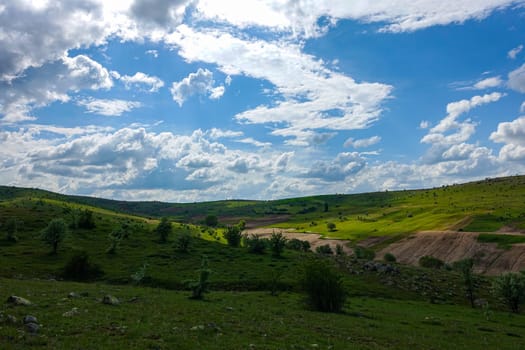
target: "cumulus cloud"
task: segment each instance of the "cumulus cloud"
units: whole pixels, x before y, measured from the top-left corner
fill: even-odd
[[[326,181],[342,181],[349,176],[357,173],[366,166],[366,160],[356,152],[343,152],[345,153],[340,153],[331,161],[315,161],[310,170],[303,176],[317,178]]]
[[[16,122],[35,119],[31,114],[32,109],[46,106],[55,101],[66,102],[70,100],[69,93],[87,89],[93,90],[108,89],[113,85],[109,72],[97,62],[84,55],[80,55],[73,57],[65,56],[58,60],[33,70],[22,78],[16,78],[9,82],[0,82],[0,114],[5,122]]]
[[[525,102],[523,102],[520,107],[520,112],[523,113],[525,112]]]
[[[225,90],[224,86],[214,87],[215,82],[213,78],[213,73],[206,69],[199,68],[196,73],[191,73],[179,82],[174,82],[170,90],[174,101],[175,101],[181,106],[190,97],[197,94],[202,95],[209,95],[209,98],[214,99],[218,99],[223,95]]]
[[[516,59],[516,58],[518,55],[523,49],[523,45],[520,44],[520,45],[510,50],[507,55],[511,59]]]
[[[511,71],[508,75],[508,86],[512,89],[522,93],[525,93],[525,64],[524,64],[515,70]]]
[[[422,129],[428,129],[430,127],[431,123],[429,121],[425,120],[424,120],[420,122],[419,128]]]
[[[161,27],[172,26],[179,24],[182,20],[187,6],[191,1],[185,0],[134,0],[130,10],[131,13],[134,18],[145,23]]]
[[[211,139],[228,138],[233,138],[243,136],[243,132],[241,131],[224,130],[215,128],[213,128],[207,132]]]
[[[125,85],[127,89],[129,89],[134,86],[137,87],[144,86],[149,89],[148,92],[157,92],[160,88],[164,86],[164,82],[159,78],[155,76],[150,76],[146,74],[141,72],[136,72],[133,76],[125,75],[122,76],[118,75],[117,76]]]
[[[90,113],[107,116],[121,116],[123,113],[128,112],[143,105],[139,102],[135,101],[130,101],[115,99],[96,99],[91,98],[78,101],[77,104],[85,107],[88,113]]]
[[[269,142],[263,142],[253,139],[255,138],[247,137],[249,138],[245,138],[237,140],[236,141],[236,142],[254,145],[254,146],[259,147],[270,147],[272,144]]]
[[[347,139],[344,144],[344,147],[362,148],[369,147],[378,143],[382,140],[380,136],[373,136],[373,137],[362,139],[355,140],[352,138]]]

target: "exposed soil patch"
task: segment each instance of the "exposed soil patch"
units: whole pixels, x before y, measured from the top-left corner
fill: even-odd
[[[328,239],[323,238],[321,234],[315,233],[305,233],[297,232],[292,229],[268,228],[254,228],[252,229],[248,229],[243,232],[245,234],[255,234],[263,238],[269,238],[273,232],[281,232],[288,239],[294,239],[294,238],[302,240],[309,242],[313,251],[319,246],[328,244],[332,249],[335,253],[336,245],[341,244],[344,250],[346,254],[352,254],[353,250],[347,246],[350,241],[344,240],[332,239]]]
[[[396,257],[398,262],[405,264],[417,265],[420,258],[426,255],[440,259],[447,263],[451,263],[466,258],[476,258],[477,262],[475,266],[475,272],[490,275],[497,275],[507,271],[518,272],[525,269],[525,244],[516,244],[507,250],[498,248],[496,243],[483,243],[476,241],[479,233],[473,232],[441,231],[426,231],[414,234],[391,244],[378,252],[377,256],[382,257],[385,253],[390,252]],[[498,233],[501,234],[517,234],[516,232]]]

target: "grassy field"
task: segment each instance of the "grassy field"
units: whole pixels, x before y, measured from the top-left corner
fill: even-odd
[[[523,317],[500,312],[485,313],[481,310],[452,305],[435,305],[427,302],[365,297],[354,297],[349,300],[341,314],[328,314],[305,310],[301,294],[283,293],[275,297],[263,292],[212,292],[205,301],[189,300],[187,292],[172,291],[160,289],[43,281],[27,281],[0,279],[0,297],[16,294],[30,299],[35,305],[23,307],[2,307],[1,312],[20,319],[29,314],[35,316],[42,325],[39,337],[25,334],[19,324],[0,324],[0,343],[3,349],[231,349],[409,349],[524,349],[525,321]],[[120,305],[104,305],[99,300],[109,293],[121,301]],[[83,297],[67,298],[70,292],[82,293]],[[69,317],[63,315],[74,308],[78,311]]]
[[[476,297],[488,301],[489,308],[469,308],[459,272],[394,265],[396,273],[384,273],[367,267],[369,262],[345,256],[320,259],[332,262],[341,275],[349,297],[341,314],[329,314],[310,311],[306,306],[299,282],[306,262],[318,258],[314,252],[305,253],[286,249],[281,257],[273,257],[270,253],[250,254],[245,247],[234,248],[225,244],[221,229],[194,225],[210,214],[218,215],[222,223],[278,217],[287,219],[278,225],[308,231],[326,232],[326,222],[336,222],[335,236],[356,239],[374,235],[399,235],[421,229],[462,228],[476,227],[490,232],[507,225],[523,228],[523,176],[429,190],[309,197],[270,202],[234,201],[178,205],[155,202],[125,203],[79,197],[69,197],[38,190],[3,187],[0,192],[0,299],[6,300],[10,294],[28,298],[34,305],[13,307],[6,303],[0,304],[0,349],[108,349],[119,348],[142,349],[386,349],[451,349],[476,349],[481,348],[522,349],[525,335],[525,317],[508,313],[492,292],[492,278],[477,276]],[[86,283],[73,282],[63,274],[66,263],[83,251],[103,273],[89,278]],[[71,226],[56,255],[39,237],[42,231],[53,218],[64,218]],[[187,280],[196,279],[203,255],[209,260],[211,291],[203,301],[190,300]],[[180,219],[164,244],[154,230],[162,215]],[[478,239],[506,246],[522,241],[522,236],[504,236],[486,233]],[[120,242],[115,254],[108,254],[109,233],[124,226],[128,236]],[[26,315],[36,316],[42,326],[37,336],[25,331],[21,319]],[[86,209],[93,213],[94,228],[75,227],[75,221]],[[178,251],[174,242],[185,233],[193,236],[189,252]],[[8,220],[17,220],[17,242],[7,241],[5,234]],[[104,305],[100,301],[108,293],[122,301],[119,306]],[[138,286],[131,277],[145,264],[145,274]],[[142,213],[156,207],[158,214]],[[16,322],[8,322],[8,315],[16,317]],[[74,291],[79,297],[67,298]]]

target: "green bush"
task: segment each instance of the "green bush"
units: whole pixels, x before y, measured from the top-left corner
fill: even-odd
[[[329,222],[326,224],[329,231],[331,232],[335,231],[336,227],[336,224],[332,222]]]
[[[305,252],[309,251],[311,247],[309,242],[308,241],[304,241],[296,238],[295,238],[288,240],[286,243],[286,248],[292,250],[301,251]]]
[[[156,228],[156,231],[159,236],[159,239],[161,243],[163,243],[167,242],[169,235],[172,231],[172,225],[170,221],[169,221],[167,217],[163,217],[160,222]]]
[[[249,236],[244,236],[244,243],[248,251],[248,252],[256,254],[262,254],[265,252],[268,242],[268,240],[262,238],[255,234],[253,234]]]
[[[83,251],[79,251],[70,258],[66,264],[63,269],[62,276],[65,279],[79,281],[86,281],[94,279],[102,275],[103,272],[98,265],[91,263],[87,252]]]
[[[230,246],[234,247],[238,247],[240,244],[242,237],[242,232],[239,226],[237,225],[232,225],[234,226],[229,226],[226,228],[226,232],[224,233],[224,237],[227,241]]]
[[[386,262],[395,263],[397,260],[395,256],[391,253],[385,253],[383,257],[383,260]]]
[[[198,270],[199,276],[197,280],[192,280],[187,282],[188,287],[191,289],[192,293],[191,299],[197,299],[199,300],[204,298],[205,293],[209,292],[209,277],[212,272],[210,268],[209,270],[208,264],[208,260],[206,256],[203,256],[201,262],[201,268]]]
[[[419,259],[419,265],[422,267],[429,268],[440,269],[444,266],[444,262],[441,260],[437,258],[430,256],[424,256]]]
[[[205,222],[206,226],[212,227],[216,227],[218,224],[218,220],[217,216],[213,215],[208,215],[207,217],[206,215]]]
[[[335,268],[326,261],[318,259],[313,259],[305,264],[304,269],[304,273],[301,282],[302,287],[307,296],[307,303],[315,310],[325,312],[341,312],[347,295],[341,276]]]
[[[41,237],[44,242],[51,245],[53,254],[57,254],[58,244],[62,242],[68,232],[66,222],[62,219],[58,218],[50,221],[48,225],[42,232]]]
[[[277,257],[281,256],[282,253],[285,247],[287,239],[283,236],[282,232],[277,233],[273,232],[269,240],[269,246],[273,256]]]
[[[185,231],[184,231],[175,237],[175,246],[176,250],[180,252],[187,253],[189,250],[192,244],[193,238],[190,233],[191,232]]]
[[[508,306],[511,311],[515,313],[519,313],[520,305],[525,303],[525,274],[507,273],[498,277],[494,282],[493,288],[496,295],[500,297],[504,304]]]
[[[345,255],[344,248],[342,244],[337,244],[336,247],[336,255],[341,256]]]
[[[320,254],[321,255],[333,255],[333,251],[331,248],[328,244],[323,245],[319,246],[316,249],[316,253]]]
[[[375,257],[375,253],[373,250],[360,246],[355,246],[353,249],[355,257],[358,259],[369,260],[373,260]]]

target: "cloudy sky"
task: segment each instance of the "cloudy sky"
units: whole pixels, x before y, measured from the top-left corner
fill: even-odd
[[[240,0],[149,0],[121,1],[87,0],[0,0],[0,184],[42,188],[65,193],[131,200],[157,200],[183,202],[236,198],[267,199],[331,193],[348,193],[428,187],[525,172],[525,0]]]

